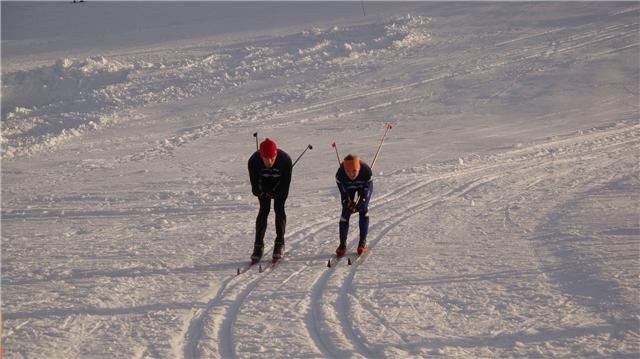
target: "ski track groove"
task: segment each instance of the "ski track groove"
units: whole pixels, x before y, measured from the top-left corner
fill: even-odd
[[[273,271],[267,268],[263,273],[256,273],[252,270],[237,276],[231,277],[222,283],[216,294],[212,299],[208,301],[206,308],[192,316],[188,330],[183,336],[183,352],[185,358],[190,358],[199,357],[197,350],[198,345],[202,340],[202,335],[208,318],[213,310],[218,307],[223,308],[226,302],[231,302],[224,311],[224,316],[219,328],[212,332],[218,333],[218,353],[224,358],[236,356],[233,337],[233,328],[236,319],[244,303],[249,297],[252,291],[259,286],[260,282],[264,275],[267,275]],[[300,242],[304,242],[307,237],[319,232],[329,225],[326,222],[332,221],[332,218],[293,230],[288,237],[295,237],[298,233],[303,233],[314,227],[320,227],[295,241],[290,243],[293,247]],[[225,298],[229,292],[232,292],[239,288],[241,294],[235,295],[231,299]],[[253,279],[246,281],[249,275],[253,275]]]
[[[382,225],[375,225],[370,228],[376,230],[378,226],[383,226],[380,232],[370,242],[369,248],[373,249],[379,241],[383,239],[387,234],[397,227],[403,222],[422,212],[432,208],[436,205],[452,198],[462,196],[473,189],[497,179],[500,176],[492,176],[485,178],[474,178],[460,186],[442,195],[433,197],[420,204],[412,206],[405,210],[400,210],[396,213],[382,219]],[[350,338],[363,356],[368,357],[378,357],[382,354],[373,352],[371,348],[372,344],[366,342],[366,335],[358,329],[360,327],[355,324],[348,314],[352,312],[349,298],[358,298],[357,293],[355,293],[354,280],[356,274],[359,266],[364,262],[360,261],[352,266],[355,268],[350,269],[343,282],[341,291],[339,292],[336,306],[337,308],[336,312],[346,337]]]
[[[349,319],[350,307],[348,296],[353,296],[353,276],[358,265],[356,264],[342,285],[336,304],[336,314],[345,338],[348,338],[355,350],[365,357],[376,357],[376,353],[372,352],[369,343],[365,343],[366,335],[357,329]],[[323,334],[319,324],[326,322],[322,313],[322,298],[331,276],[335,271],[327,270],[313,285],[312,296],[310,311],[307,315],[307,328],[315,342],[324,355],[329,353],[328,357],[342,357],[349,353],[336,353],[328,349],[337,345],[326,344],[328,336]],[[399,210],[395,213],[381,219],[384,222],[400,216],[400,220],[395,223],[384,228],[382,232],[371,242],[370,247],[374,247],[377,242],[393,228],[403,221],[419,213],[414,209],[421,208],[429,208],[459,192],[458,197],[476,187],[494,180],[499,177],[495,176],[483,181],[475,179],[448,192],[443,196],[431,198],[427,202],[412,206],[408,210],[414,212],[403,216],[407,209]],[[400,191],[403,193],[393,192],[398,195],[385,202],[387,203],[404,197],[406,192]],[[417,187],[422,188],[436,181],[432,180],[425,183],[420,183]],[[376,229],[376,224],[370,229]],[[312,325],[308,325],[311,320]]]
[[[518,160],[513,163],[507,163],[500,161],[494,165],[482,166],[473,170],[465,171],[446,175],[441,178],[433,178],[425,184],[418,185],[419,188],[439,180],[467,175],[479,172],[485,172],[497,166],[504,167],[503,172],[512,167],[520,168],[524,165],[530,164],[526,170],[530,172],[561,160],[570,161],[580,160],[585,153],[596,151],[600,153],[608,149],[624,146],[639,141],[632,135],[637,133],[639,125],[619,129],[607,130],[586,135],[579,135],[569,138],[531,146],[526,148],[505,153],[505,157],[516,155],[520,153],[533,153],[542,148],[560,148],[564,145],[578,146],[577,152],[568,154],[567,158],[558,159],[552,156],[546,156],[542,158],[531,155],[522,160]],[[461,197],[481,186],[506,176],[502,173],[494,176],[481,176],[470,180],[440,196],[432,197],[422,203],[382,218],[383,227],[379,234],[369,243],[371,249],[390,232],[408,219],[454,197]],[[336,313],[344,335],[361,354],[367,357],[375,357],[377,353],[371,351],[371,344],[366,342],[366,335],[359,330],[359,326],[354,324],[349,315],[352,311],[349,299],[356,298],[354,279],[361,262],[353,264],[355,268],[351,269],[343,280],[336,303]],[[334,271],[327,271],[314,286],[314,292],[312,304],[312,316],[315,320],[322,319],[319,301],[329,282],[329,278]],[[610,139],[622,133],[627,133],[631,135],[631,140]],[[608,139],[614,142],[605,144],[593,149],[594,143],[604,139]],[[318,325],[314,325],[312,330],[319,331]],[[393,197],[385,203],[394,201]],[[322,344],[325,348],[327,345],[323,340]],[[374,225],[371,229],[376,229],[378,225]]]
[[[602,45],[611,41],[636,39],[638,23],[612,25],[600,29],[600,20],[584,26],[557,28],[500,42],[494,47],[507,47],[508,52],[497,60],[491,55],[469,61],[457,52],[450,68],[428,73],[422,80],[355,93],[280,112],[271,110],[279,106],[265,105],[247,110],[233,107],[211,117],[203,124],[180,130],[160,144],[148,147],[141,152],[116,159],[116,163],[150,160],[159,157],[174,157],[177,148],[214,136],[237,131],[238,120],[217,121],[229,117],[252,117],[257,113],[274,113],[261,119],[263,126],[289,126],[301,120],[288,118],[311,113],[312,118],[304,119],[305,123],[346,116],[427,98],[428,95],[386,100],[392,95],[453,78],[478,74],[536,59],[544,59],[538,65],[546,72],[565,63],[560,61],[549,65],[543,62],[548,53],[565,56],[577,52],[573,62],[592,61],[606,55],[640,46],[640,41],[610,48]],[[553,140],[502,153],[478,163],[471,162],[451,172],[441,174],[419,173],[398,181],[408,181],[378,197],[372,209],[391,207],[391,212],[380,212],[379,223],[371,225],[371,229],[378,232],[369,243],[372,249],[391,232],[400,228],[402,223],[447,201],[462,197],[486,184],[531,172],[532,177],[514,179],[509,185],[516,186],[523,182],[532,188],[549,177],[544,175],[535,176],[536,170],[565,162],[588,160],[585,156],[595,151],[599,168],[620,161],[610,158],[608,163],[602,151],[630,147],[638,151],[638,125],[601,130],[585,134],[571,134],[568,138]],[[345,257],[337,268],[326,269],[311,282],[310,305],[304,317],[309,336],[323,357],[341,357],[356,353],[338,349],[335,332],[340,332],[356,352],[367,357],[376,357],[377,353],[351,315],[352,302],[357,296],[356,275],[367,258],[348,269],[343,268]],[[234,327],[243,307],[266,275],[289,274],[267,269],[263,274],[254,270],[222,280],[219,287],[205,296],[211,296],[204,306],[192,308],[184,318],[185,329],[176,339],[174,354],[182,353],[185,358],[203,357],[199,347],[206,340],[217,345],[219,357],[236,357]],[[219,207],[193,206],[186,211],[179,208],[129,208],[122,211],[108,210],[91,212],[62,209],[31,209],[19,212],[2,212],[2,219],[13,220],[81,219],[96,217],[137,217],[156,213],[194,215],[216,212]],[[301,236],[287,245],[302,247],[307,239],[336,226],[338,221],[330,217],[296,229],[288,237]],[[333,278],[341,284],[334,307],[340,327],[333,330],[325,324],[327,317],[324,310],[332,304],[323,302]],[[341,111],[326,111],[332,114],[312,116],[315,112],[337,105],[368,99],[385,98],[385,103]],[[518,43],[543,36],[566,34],[553,40],[558,46],[543,46],[520,47]],[[365,308],[382,324],[406,342],[405,338],[365,301]],[[286,277],[281,283],[295,282],[299,274],[317,264],[318,260],[310,259],[302,267]],[[403,209],[392,206],[409,195],[414,195],[415,204]],[[523,229],[512,217],[508,205],[504,210],[505,221],[510,225]],[[139,356],[157,356],[157,348],[148,344]],[[538,151],[566,147],[570,151],[538,155]],[[70,281],[110,275],[95,274],[61,279]],[[161,85],[166,81],[161,77],[177,70],[173,67],[153,80]],[[295,68],[291,66],[257,75],[263,77]],[[603,51],[584,54],[576,51],[591,46]],[[575,170],[571,168],[556,172],[554,176],[561,178]],[[610,14],[615,15],[638,11],[640,7],[633,7]],[[206,338],[206,329],[212,327],[216,338]],[[233,58],[222,65],[225,72],[237,59]],[[240,77],[228,80],[242,86],[244,79]],[[621,140],[613,137],[635,134],[634,138]],[[432,186],[441,193],[433,194],[425,190]],[[140,82],[140,86],[152,87],[153,82]],[[79,339],[73,352],[81,353]],[[234,45],[225,47],[224,56],[233,49]],[[222,318],[212,319],[218,312],[223,314]],[[301,65],[301,74],[309,68]],[[620,98],[609,98],[610,103]],[[16,328],[29,323],[29,319]],[[23,282],[9,283],[17,286]],[[491,172],[499,168],[497,175]],[[503,198],[492,199],[502,202]]]
[[[227,311],[224,318],[220,332],[219,351],[222,358],[237,358],[234,346],[234,341],[233,328],[242,306],[251,293],[260,283],[258,280],[255,280],[249,284],[233,302]]]

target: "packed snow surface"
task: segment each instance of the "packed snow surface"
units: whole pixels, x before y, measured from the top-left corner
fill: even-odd
[[[302,3],[2,2],[2,339],[4,355],[10,358],[257,358],[270,357],[361,358],[638,357],[640,353],[640,36],[640,7],[637,2],[419,3]],[[256,266],[237,276],[251,254],[258,203],[250,191],[246,161],[255,150],[255,131],[259,139],[272,138],[295,160],[310,143],[313,147],[296,163],[287,209],[286,257],[275,269],[268,266],[275,233],[271,214],[263,272]],[[369,254],[349,266],[346,258],[326,268],[338,244],[339,196],[333,177],[338,166],[333,141],[341,156],[354,152],[370,163],[388,124],[392,124],[374,168],[375,191],[370,208]],[[357,224],[352,222],[348,245],[352,254],[358,239]]]

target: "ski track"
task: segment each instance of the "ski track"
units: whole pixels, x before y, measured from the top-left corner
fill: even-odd
[[[502,174],[496,176],[482,175],[500,166],[503,172],[516,169],[517,176],[521,176],[523,172],[535,172],[551,164],[557,164],[562,161],[572,162],[582,158],[584,153],[580,151],[568,158],[556,158],[550,155],[542,159],[532,156],[512,164],[501,161],[495,164],[485,165],[445,176],[441,178],[431,178],[427,175],[406,185],[399,191],[386,195],[394,198],[388,199],[384,202],[385,208],[398,199],[405,197],[408,191],[416,193],[435,182],[473,175],[467,182],[440,195],[417,201],[422,203],[374,219],[378,224],[371,225],[370,232],[379,232],[374,238],[369,240],[369,245],[373,252],[376,244],[407,220],[454,198],[462,197],[476,189],[497,179],[508,180],[508,175]],[[315,342],[325,357],[336,357],[358,355],[365,357],[383,357],[382,353],[376,352],[373,344],[366,341],[366,334],[358,330],[361,326],[354,322],[352,303],[358,301],[360,297],[356,291],[355,277],[363,261],[360,261],[342,275],[340,289],[333,311],[338,317],[343,337],[349,339],[350,345],[355,352],[339,352],[328,349],[338,347],[338,343],[331,343],[331,336],[323,333],[323,328],[320,323],[325,323],[328,317],[323,314],[322,299],[327,290],[331,277],[335,275],[334,270],[327,270],[314,285],[312,292],[312,303],[310,313],[307,314],[307,328]],[[554,141],[508,152],[498,156],[511,158],[525,154],[534,154],[543,148],[551,149],[579,143],[581,148],[603,139],[609,139],[621,134],[626,134],[632,139],[624,141],[614,141],[596,149],[601,152],[612,149],[627,147],[640,144],[640,125],[600,132]],[[390,327],[377,314],[372,313],[373,317],[378,318],[383,326]],[[573,170],[569,169],[566,173],[557,173],[558,177],[568,174]],[[537,182],[526,179],[531,187]],[[396,332],[397,336],[406,342],[403,336]],[[609,162],[601,167],[608,167]],[[381,203],[376,202],[376,206],[381,206]],[[586,153],[593,152],[587,148]],[[390,330],[395,332],[391,326]]]
[[[367,254],[362,260],[352,265],[354,268],[349,271],[346,277],[343,281],[342,288],[339,292],[336,306],[336,310],[345,336],[351,340],[355,347],[362,356],[367,358],[374,357],[380,357],[382,353],[374,352],[371,343],[366,342],[366,334],[360,331],[358,325],[353,322],[351,300],[356,301],[359,297],[355,291],[354,278],[360,265],[366,258]],[[369,246],[372,251],[378,242],[384,238],[388,233],[397,228],[406,220],[427,210],[442,202],[449,200],[450,198],[462,196],[477,187],[495,180],[498,177],[489,177],[485,179],[476,178],[463,185],[440,196],[433,197],[425,200],[421,204],[409,207],[393,215],[381,218],[381,224],[371,226],[371,230],[375,232],[379,230],[379,234],[369,241]],[[378,230],[378,226],[384,228]]]
[[[206,309],[187,320],[191,322],[186,333],[182,335],[184,339],[184,357],[199,357],[197,347],[202,339],[202,335],[206,321],[211,315],[210,313],[215,311],[217,315],[222,315],[223,319],[217,319],[216,322],[220,322],[212,332],[218,334],[218,357],[226,358],[235,356],[233,329],[235,321],[244,303],[263,278],[272,271],[267,268],[264,273],[256,273],[257,265],[249,271],[228,279],[221,287],[213,299],[208,301]],[[307,236],[318,233],[328,226],[325,222],[334,221],[332,219],[299,228],[288,234],[288,238],[295,238],[298,234],[306,232],[315,227],[321,227],[316,230],[312,230]],[[290,247],[294,248],[307,237],[303,236],[296,241],[287,241],[287,252],[291,251]],[[266,247],[265,254],[269,253],[270,249]],[[224,311],[222,314],[217,312]]]
[[[594,28],[594,24],[556,27],[492,43],[497,53],[482,51],[488,40],[477,34],[477,47],[454,53],[447,63],[426,68],[419,57],[429,45],[437,51],[447,44],[419,45],[402,50],[408,67],[418,74],[386,85],[365,86],[357,82],[377,72],[376,65],[351,66],[347,58],[320,46],[333,36],[326,32],[312,39],[296,36],[270,38],[263,43],[252,41],[225,47],[198,45],[183,50],[194,53],[186,60],[164,57],[157,68],[147,71],[138,69],[118,99],[125,111],[107,106],[98,110],[102,128],[114,127],[130,118],[139,120],[139,129],[183,118],[164,113],[163,98],[176,94],[185,107],[206,105],[215,93],[220,105],[201,114],[204,120],[166,134],[102,165],[113,167],[133,162],[168,160],[190,176],[198,176],[197,163],[177,161],[178,150],[228,135],[251,131],[255,127],[271,129],[322,124],[326,121],[353,117],[429,100],[431,89],[455,80],[469,80],[501,70],[507,78],[506,87],[496,88],[488,98],[470,98],[471,107],[495,100],[511,89],[518,80],[539,72],[548,74],[566,65],[592,62],[640,45],[637,39],[638,21]],[[398,328],[367,298],[362,296],[357,276],[366,276],[377,246],[404,228],[403,224],[458,201],[468,201],[478,189],[489,188],[483,200],[505,205],[503,227],[526,234],[533,231],[512,212],[521,195],[518,190],[505,190],[506,196],[490,186],[534,189],[551,178],[545,171],[552,167],[554,184],[570,192],[558,196],[553,204],[558,211],[579,203],[580,197],[602,184],[603,179],[572,179],[582,174],[568,164],[580,161],[593,161],[590,171],[619,164],[621,151],[640,150],[640,125],[634,117],[609,120],[618,124],[567,134],[559,138],[536,139],[534,143],[486,156],[464,159],[464,164],[445,163],[433,167],[425,160],[418,160],[412,168],[398,169],[380,181],[394,181],[393,190],[374,194],[369,243],[371,252],[349,267],[344,257],[335,268],[323,268],[333,249],[337,219],[327,215],[287,233],[287,258],[274,269],[259,273],[257,266],[238,276],[229,269],[229,275],[192,302],[180,318],[182,327],[171,335],[171,355],[186,358],[208,357],[227,358],[257,355],[236,350],[241,340],[235,331],[239,316],[253,314],[243,311],[259,290],[273,294],[286,284],[307,288],[308,305],[301,315],[311,351],[321,357],[386,357],[390,354],[366,332],[367,326],[378,326],[399,340],[397,346],[404,354],[417,357],[425,354],[418,349],[444,347],[446,340],[415,344],[407,333]],[[212,216],[233,209],[237,204],[183,206],[174,202],[174,206],[152,207],[143,205],[91,211],[79,207],[2,209],[2,221],[88,220],[103,218],[143,218],[152,215]],[[278,89],[256,90],[244,104],[230,101],[248,86],[286,74],[292,83],[302,82],[307,71],[341,72],[321,81],[324,88],[335,89],[352,81],[362,87],[313,96],[302,102],[288,91],[296,88],[289,83]],[[3,280],[3,288],[57,281],[126,277],[129,270],[47,275],[37,278]],[[550,275],[542,285],[547,293],[558,288],[566,298],[563,306],[599,312],[597,305],[581,298]],[[549,265],[541,261],[552,249],[538,247],[525,241],[526,248],[536,254],[535,268],[520,272],[494,272],[495,277],[546,275],[551,271]],[[573,332],[556,334],[561,338],[599,333],[614,328],[615,318],[605,315],[606,323],[590,328],[573,328]],[[81,356],[83,343],[101,324],[88,328],[83,327],[63,355]],[[7,337],[49,311],[8,313],[7,320],[25,320],[3,335]],[[87,315],[116,315],[160,309],[160,304],[126,309],[85,309]],[[15,158],[29,157],[61,143],[27,144],[16,150]],[[134,357],[163,357],[163,349],[151,342],[136,349]],[[306,51],[327,51],[339,63],[305,62]],[[615,96],[602,98],[597,104],[606,108],[638,98],[632,91],[627,97]],[[594,108],[577,108],[561,112],[552,112],[538,119],[576,117]],[[291,40],[303,43],[298,54],[278,48],[278,43]],[[392,62],[394,55],[383,51],[371,54],[370,62]],[[517,341],[517,335],[491,338],[482,344],[499,347],[500,341]],[[476,345],[477,337],[451,340],[463,348]],[[77,325],[71,311],[62,310],[54,315],[68,315],[63,327]],[[621,293],[614,291],[616,304],[626,305],[626,313],[634,313],[634,306],[623,302]],[[136,52],[138,60],[160,56],[157,50]],[[289,256],[311,245],[320,247],[311,255]],[[456,277],[433,277],[424,283],[455,282]],[[621,329],[631,331],[638,322],[628,318]],[[640,9],[633,7],[609,13],[614,17]],[[122,193],[141,201],[148,193]],[[541,341],[554,337],[554,332],[536,334]],[[408,23],[399,18],[377,27]],[[219,67],[206,73],[208,64],[215,62]],[[185,74],[184,82],[176,82],[175,74]],[[350,238],[357,229],[356,221],[352,220]],[[189,80],[196,78],[199,86],[189,87]],[[267,287],[265,278],[281,286]],[[70,205],[83,199],[64,198]],[[546,232],[542,222],[534,232]],[[637,176],[637,168],[629,170],[628,176]],[[358,239],[351,238],[348,248],[353,248]],[[353,314],[367,312],[366,320]],[[596,267],[581,268],[598,274]],[[275,101],[278,95],[286,97],[282,102]],[[471,277],[482,280],[482,276],[474,273]],[[575,264],[566,260],[560,266]],[[150,274],[165,273],[159,269]]]

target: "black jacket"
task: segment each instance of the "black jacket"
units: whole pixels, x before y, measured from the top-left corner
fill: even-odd
[[[259,152],[257,151],[251,156],[248,162],[248,167],[253,195],[258,196],[263,193],[274,193],[277,198],[287,198],[288,196],[292,173],[292,161],[289,155],[279,148],[276,160],[272,168],[267,168],[264,164]]]

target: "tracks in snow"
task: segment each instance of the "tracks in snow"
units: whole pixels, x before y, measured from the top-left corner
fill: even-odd
[[[243,355],[236,351],[238,340],[234,333],[236,321],[257,288],[264,290],[263,279],[267,276],[274,282],[283,284],[296,284],[298,277],[308,278],[309,273],[313,278],[313,283],[299,284],[309,290],[300,300],[305,301],[304,296],[308,296],[303,319],[309,341],[314,346],[308,350],[326,357],[357,356],[368,357],[382,355],[376,349],[375,343],[369,342],[366,334],[359,329],[358,319],[353,317],[353,307],[358,297],[356,276],[362,270],[367,270],[366,261],[348,269],[345,264],[329,270],[323,268],[325,259],[308,259],[294,272],[282,270],[262,274],[250,272],[238,277],[230,276],[207,302],[206,308],[196,311],[190,319],[188,328],[183,335],[181,354],[185,357],[213,356],[218,357],[235,357]],[[531,186],[546,179],[545,169],[558,165],[599,158],[602,166],[612,154],[630,147],[639,148],[640,124],[607,128],[589,133],[577,133],[568,137],[506,152],[452,171],[439,174],[425,173],[407,177],[404,185],[397,186],[395,190],[374,199],[369,242],[374,254],[376,245],[393,232],[402,231],[403,223],[412,218],[428,212],[440,205],[464,199],[479,189],[498,181],[522,182]],[[297,249],[310,244],[308,238],[333,236],[325,232],[334,232],[335,222],[334,218],[325,218],[307,226],[298,228],[290,234],[290,249]],[[572,176],[574,169],[570,168],[553,174],[559,178]],[[388,326],[375,312],[370,317],[381,321],[380,325]],[[317,254],[321,258],[323,253],[331,252],[322,247]],[[413,198],[409,207],[405,205],[407,197]],[[364,309],[371,311],[370,306]]]
[[[136,154],[124,157],[120,161],[132,161],[149,160],[159,156],[172,156],[177,149],[190,143],[229,133],[231,129],[243,124],[242,119],[260,117],[263,126],[283,127],[300,123],[309,124],[337,118],[342,118],[364,112],[379,111],[385,107],[421,101],[430,96],[411,94],[417,89],[446,81],[476,76],[482,73],[497,71],[501,73],[493,77],[512,76],[508,73],[517,73],[516,79],[522,78],[524,73],[548,72],[560,66],[565,66],[569,63],[593,61],[612,53],[640,46],[636,34],[639,23],[618,23],[599,28],[591,24],[575,27],[566,27],[520,37],[494,44],[501,51],[499,56],[492,54],[475,57],[465,53],[453,53],[448,66],[434,66],[430,63],[418,62],[407,66],[416,68],[423,77],[406,83],[372,88],[368,85],[363,85],[360,90],[343,93],[337,89],[335,97],[320,98],[314,102],[298,103],[296,97],[283,104],[257,100],[248,106],[243,103],[242,108],[230,107],[204,114],[206,122],[183,130]],[[203,99],[193,98],[186,101],[194,106],[208,108],[211,99],[205,95]],[[357,75],[346,74],[344,80],[357,82]],[[552,38],[552,43],[541,42],[539,37]],[[491,99],[508,90],[508,87],[492,95]],[[302,76],[308,68],[303,67],[297,70]],[[550,62],[549,57],[565,56]],[[534,43],[528,46],[528,41],[533,39]],[[424,67],[431,69],[424,73]],[[409,65],[412,60],[405,59]]]
[[[546,167],[558,165],[561,161],[569,165],[585,158],[598,158],[597,168],[606,168],[618,160],[611,157],[623,150],[631,148],[638,149],[640,144],[640,132],[639,125],[634,126],[608,130],[603,133],[594,133],[556,141],[506,153],[497,163],[474,166],[469,170],[445,176],[447,180],[464,179],[461,185],[447,191],[420,196],[422,200],[417,204],[403,210],[399,208],[383,217],[375,220],[379,224],[372,226],[371,233],[377,233],[370,242],[372,249],[392,231],[402,231],[402,223],[415,216],[424,214],[440,204],[463,197],[467,194],[498,179],[512,183],[535,181],[540,181],[540,174]],[[318,334],[319,326],[314,326],[309,329],[315,332],[314,337],[344,337],[349,339],[351,345],[346,353],[350,355],[362,355],[366,357],[378,357],[384,354],[375,351],[375,344],[367,341],[366,334],[357,329],[362,327],[353,316],[355,304],[361,296],[357,292],[358,287],[355,278],[361,266],[359,265],[352,269],[341,273],[338,280],[342,282],[336,294],[336,299],[324,313],[332,311],[338,315],[334,326],[324,326],[339,328],[341,334]],[[331,316],[323,313],[321,301],[324,293],[329,290],[331,272],[327,272],[321,280],[317,282],[313,292],[314,303],[312,307],[314,319],[321,322],[332,320]],[[576,175],[574,167],[552,174],[558,178],[569,178]],[[427,184],[414,186],[415,193],[423,192],[432,193],[425,188],[433,182],[429,180]],[[540,156],[540,149],[548,150],[546,155]],[[394,205],[395,198],[388,201],[387,205]],[[558,155],[553,150],[559,150],[565,154]],[[323,344],[326,348],[330,346],[323,340]],[[372,313],[370,317],[377,318],[376,314]],[[501,174],[495,175],[497,169]]]

